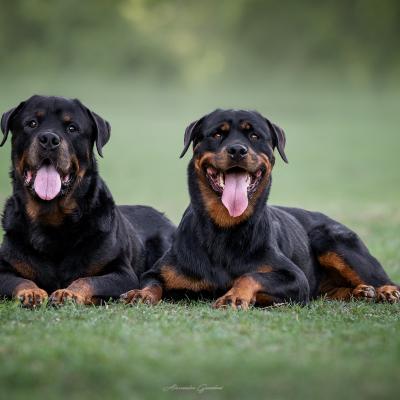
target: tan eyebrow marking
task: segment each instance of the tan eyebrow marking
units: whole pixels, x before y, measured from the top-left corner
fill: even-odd
[[[249,122],[245,121],[246,122],[241,123],[240,128],[241,126],[241,129],[245,130],[249,130],[253,127],[252,126]]]
[[[45,114],[45,112],[43,111],[36,111],[35,113],[36,117],[40,117],[39,118],[44,116]]]
[[[72,119],[71,115],[65,114],[63,116],[63,121],[67,123],[67,122],[71,122],[72,120]]]
[[[223,131],[229,131],[230,127],[230,125],[226,122],[225,122],[220,126],[220,130]]]

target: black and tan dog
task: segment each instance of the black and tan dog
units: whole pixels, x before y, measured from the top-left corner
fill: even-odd
[[[136,206],[116,206],[106,185],[99,176],[93,149],[95,144],[100,155],[110,136],[110,125],[78,101],[57,97],[34,96],[2,115],[1,126],[4,136],[1,145],[5,143],[9,131],[12,131],[12,166],[11,173],[13,193],[6,203],[3,218],[4,240],[0,250],[0,296],[19,298],[23,306],[32,308],[42,304],[49,294],[51,304],[59,305],[69,300],[85,304],[95,303],[102,298],[118,297],[125,291],[139,285],[138,276],[158,259],[170,245],[175,228],[163,215],[150,207]]]
[[[193,141],[194,154],[188,168],[188,175],[191,204],[185,212],[170,250],[144,275],[141,290],[132,290],[122,296],[126,302],[144,301],[155,305],[163,296],[180,290],[192,292],[209,292],[216,298],[215,307],[245,308],[254,303],[265,305],[290,301],[304,303],[317,296],[324,295],[331,299],[347,300],[351,298],[398,302],[400,295],[399,287],[392,283],[380,264],[369,252],[357,235],[344,226],[322,214],[294,208],[274,207],[266,205],[271,185],[271,173],[275,160],[273,152],[276,147],[283,160],[287,161],[285,154],[285,136],[283,130],[255,112],[226,110],[217,110],[190,124],[185,133],[183,156]]]

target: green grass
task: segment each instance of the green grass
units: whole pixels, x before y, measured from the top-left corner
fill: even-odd
[[[236,312],[212,310],[209,303],[162,304],[158,307],[139,306],[131,308],[116,303],[101,308],[69,306],[58,310],[44,308],[33,312],[21,309],[12,302],[0,302],[0,398],[17,399],[53,399],[57,397],[73,399],[211,398],[322,399],[392,399],[398,397],[400,366],[400,305],[394,305],[316,301],[308,307],[291,306]],[[11,93],[0,98],[0,110],[6,110],[34,92],[60,94],[80,98],[113,124],[111,142],[104,148],[105,158],[100,161],[100,168],[118,203],[150,204],[165,212],[177,223],[188,202],[185,172],[187,160],[178,160],[182,145],[184,128],[189,122],[216,107],[234,107],[257,108],[287,131],[289,166],[278,161],[275,169],[271,202],[320,210],[340,220],[358,232],[394,279],[400,282],[400,175],[397,156],[400,146],[398,106],[398,94],[346,88],[327,83],[319,87],[302,84],[290,87],[266,81],[254,86],[237,85],[200,88],[174,88],[141,82],[105,82],[48,76],[46,80],[34,78],[2,79],[3,93]],[[0,200],[4,201],[11,191],[8,179],[9,147],[4,147],[0,161]],[[197,388],[202,385],[223,387],[218,390],[165,390],[173,385]]]
[[[400,306],[378,304],[326,302],[316,301],[308,307],[288,306],[268,310],[258,309],[245,312],[213,311],[209,304],[197,303],[164,304],[158,307],[136,306],[132,308],[114,304],[102,309],[69,306],[59,310],[46,309],[30,313],[10,304],[0,304],[0,316],[2,327],[0,350],[1,364],[0,385],[7,398],[31,398],[52,399],[59,395],[72,399],[99,398],[199,398],[248,398],[289,399],[321,398],[325,399],[348,398],[396,398],[398,393],[400,346],[398,334],[400,327]],[[166,390],[174,387],[222,387],[202,394],[193,389],[189,391]]]

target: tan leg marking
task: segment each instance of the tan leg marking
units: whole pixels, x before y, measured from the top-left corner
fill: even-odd
[[[25,281],[16,287],[13,292],[13,297],[19,300],[22,307],[27,308],[33,309],[40,306],[45,302],[48,297],[47,292],[39,288],[34,282],[30,281]]]
[[[400,302],[400,291],[399,287],[392,285],[385,285],[380,287],[379,286],[376,290],[377,296],[377,301],[382,302],[396,303]]]
[[[93,294],[91,286],[85,278],[81,278],[76,280],[70,285],[65,289],[59,289],[52,293],[49,300],[51,305],[58,306],[64,305],[68,302],[73,302],[77,304],[89,305],[94,304]]]
[[[344,261],[342,257],[337,254],[333,252],[328,252],[318,258],[319,263],[324,267],[332,270],[332,269],[338,272],[340,276],[347,280],[353,287],[364,283],[355,271]]]
[[[225,308],[230,307],[234,309],[242,309],[246,310],[257,301],[257,293],[262,290],[262,285],[250,276],[243,276],[235,280],[233,287],[223,296],[217,299],[213,305],[214,308]]]
[[[162,266],[161,269],[161,275],[163,279],[166,290],[187,290],[196,292],[203,291],[207,291],[213,290],[214,286],[210,283],[204,280],[192,278],[182,274],[178,273],[174,267],[170,266]]]
[[[143,303],[151,305],[156,305],[161,301],[162,297],[162,288],[156,284],[152,286],[146,287],[142,289],[135,289],[121,295],[121,299],[127,304],[133,304],[142,302]]]

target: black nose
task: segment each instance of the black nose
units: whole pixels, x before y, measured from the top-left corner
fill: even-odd
[[[50,132],[44,132],[39,135],[39,141],[41,146],[46,150],[53,150],[57,148],[60,144],[61,141],[59,136],[54,133]]]
[[[246,157],[246,156],[248,152],[248,148],[245,146],[241,144],[232,144],[227,147],[227,151],[230,157],[235,160],[238,161]]]

